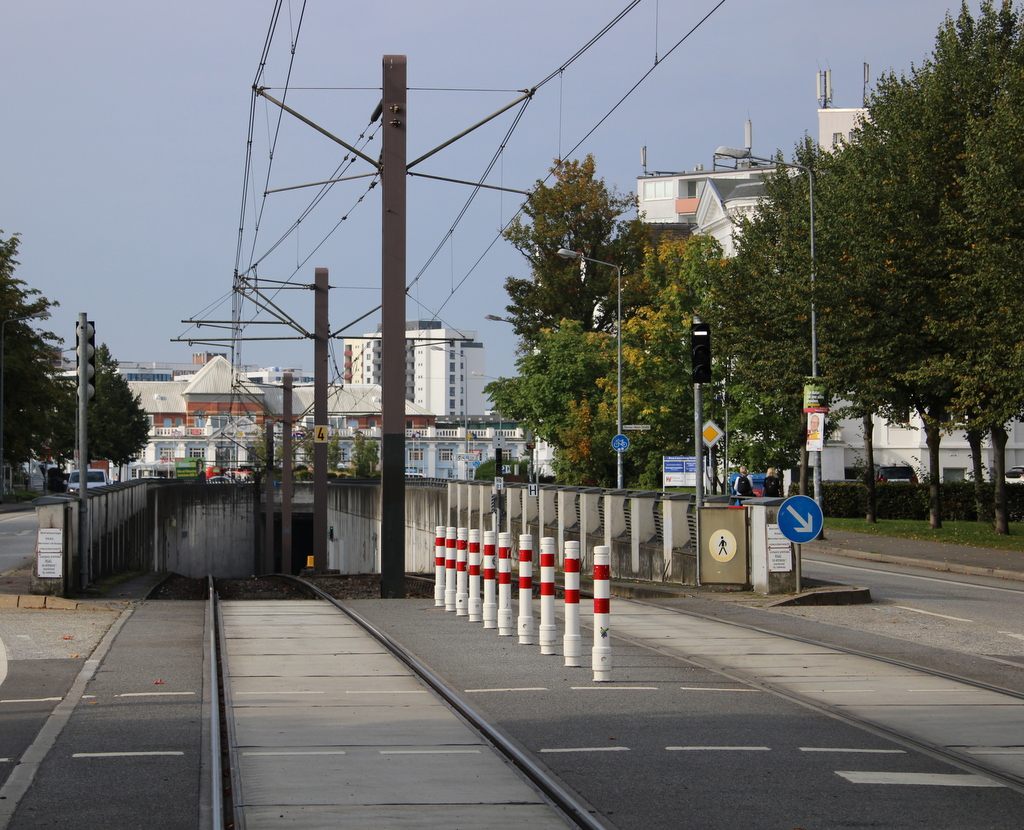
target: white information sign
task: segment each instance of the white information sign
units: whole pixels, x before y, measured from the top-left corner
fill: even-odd
[[[59,553],[47,553],[39,552],[37,555],[37,575],[41,578],[59,578],[63,576],[62,569],[63,555]]]
[[[37,530],[37,552],[42,553],[63,553],[63,530],[60,528],[45,528]]]
[[[793,567],[792,545],[782,532],[777,524],[768,524],[766,528],[768,560],[768,570],[772,573],[792,572]]]

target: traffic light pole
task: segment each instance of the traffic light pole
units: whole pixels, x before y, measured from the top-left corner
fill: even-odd
[[[79,564],[79,589],[87,587],[91,580],[91,548],[89,536],[88,486],[89,455],[88,450],[88,428],[87,407],[91,394],[95,372],[94,361],[94,327],[88,322],[86,313],[80,313],[77,330],[78,430],[79,511],[78,516],[78,539],[77,549]]]

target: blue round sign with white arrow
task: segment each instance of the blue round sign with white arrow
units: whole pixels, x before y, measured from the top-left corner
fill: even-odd
[[[781,532],[789,541],[799,544],[812,541],[817,538],[821,531],[823,523],[823,513],[818,504],[811,498],[807,496],[794,496],[787,499],[779,508],[778,525]]]

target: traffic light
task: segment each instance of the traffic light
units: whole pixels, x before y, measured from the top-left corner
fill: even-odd
[[[76,327],[76,352],[78,367],[78,376],[79,394],[87,401],[92,399],[95,394],[95,376],[96,372],[95,355],[95,327],[91,320],[84,323],[79,323]]]
[[[695,322],[692,327],[692,339],[691,346],[693,383],[698,384],[709,383],[712,378],[712,359],[711,354],[710,331],[708,325],[700,322]]]

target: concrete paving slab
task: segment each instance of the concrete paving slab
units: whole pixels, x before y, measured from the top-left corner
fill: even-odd
[[[310,636],[270,637],[255,639],[236,639],[231,648],[232,654],[241,655],[309,655],[380,654],[387,653],[385,648],[364,638],[353,637],[319,636],[314,634]]]
[[[398,745],[419,746],[481,746],[479,737],[445,707],[439,707],[424,699],[423,705],[411,700],[398,706],[382,706],[373,711],[361,706],[320,707],[305,705],[289,707],[241,707],[234,710],[236,740],[239,746],[258,747],[305,746],[309,747]]]
[[[364,655],[290,655],[252,656],[238,655],[231,658],[231,676],[275,676],[286,677],[327,676],[342,677],[356,675],[382,676],[406,673],[391,654],[368,654]]]
[[[923,706],[912,708],[897,706],[850,705],[845,711],[870,720],[893,725],[906,734],[942,746],[961,746],[1018,747],[1024,744],[1024,709],[1020,706],[987,706],[953,705]]]
[[[390,746],[383,755],[377,746],[347,750],[345,755],[317,755],[313,764],[307,755],[239,753],[240,775],[245,784],[241,803],[245,805],[379,805],[459,804],[541,804],[541,798],[488,747],[439,747],[438,751],[427,754],[419,746]]]
[[[482,804],[476,805],[445,804],[438,805],[385,806],[381,805],[311,805],[263,807],[253,806],[244,809],[247,830],[279,830],[282,826],[298,830],[323,830],[327,828],[356,827],[366,830],[435,830],[439,827],[456,828],[486,828],[490,830],[566,830],[567,825],[543,805]]]

